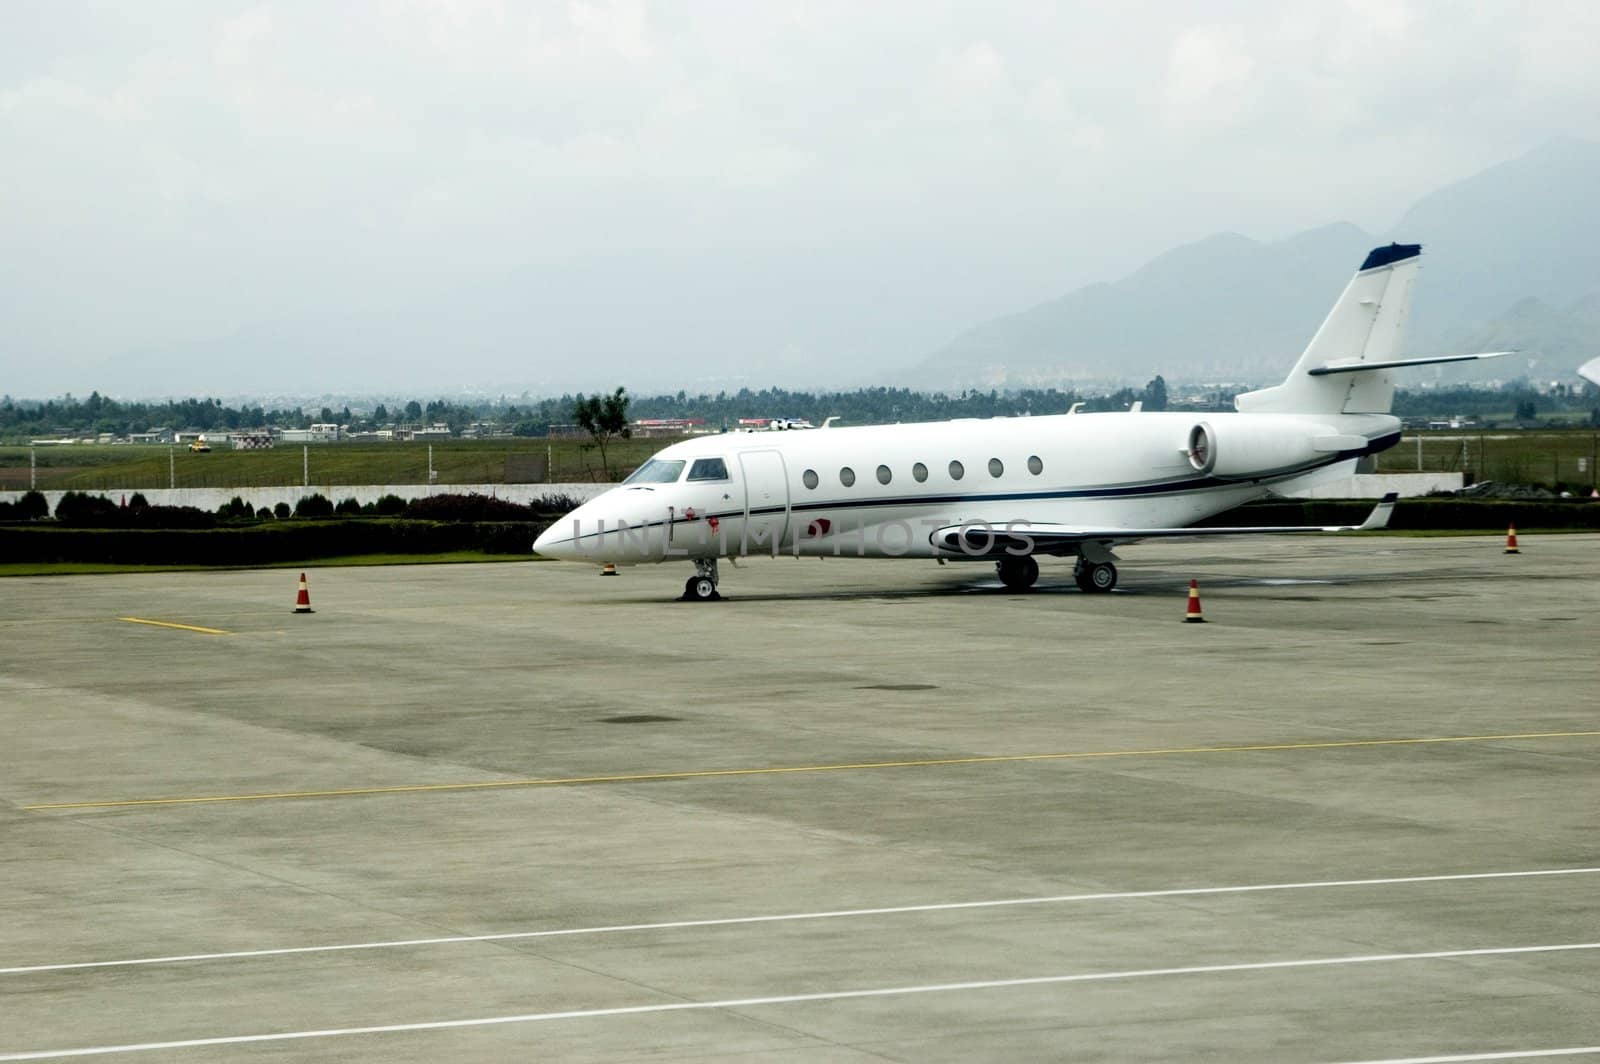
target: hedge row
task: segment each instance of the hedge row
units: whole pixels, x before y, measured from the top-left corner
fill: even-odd
[[[1452,530],[1502,532],[1512,523],[1521,528],[1586,529],[1600,530],[1600,501],[1583,499],[1561,500],[1504,500],[1425,497],[1399,500],[1389,523],[1390,529],[1429,531]],[[1268,525],[1351,525],[1363,522],[1375,504],[1367,500],[1283,500],[1255,502],[1200,523],[1209,526]]]
[[[361,520],[276,522],[253,526],[201,530],[93,529],[40,526],[0,526],[0,560],[19,562],[97,562],[123,564],[249,565],[361,554],[428,554],[470,550],[501,554],[530,553],[534,539],[548,524],[543,522],[432,522],[412,520],[366,519]]]

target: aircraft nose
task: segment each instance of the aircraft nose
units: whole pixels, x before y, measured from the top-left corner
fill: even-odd
[[[533,551],[545,557],[563,560],[574,560],[577,556],[577,547],[574,537],[574,529],[573,514],[568,514],[553,523],[534,540]]]

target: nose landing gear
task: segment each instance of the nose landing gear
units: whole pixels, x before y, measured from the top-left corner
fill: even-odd
[[[712,559],[695,559],[696,574],[686,582],[684,593],[682,597],[684,601],[704,602],[721,600],[717,589],[718,579],[717,559]]]

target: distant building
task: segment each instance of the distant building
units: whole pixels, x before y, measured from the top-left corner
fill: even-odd
[[[345,431],[341,425],[330,423],[315,423],[308,429],[284,429],[280,438],[284,443],[323,443],[338,442]]]
[[[397,426],[394,431],[394,439],[402,441],[428,441],[447,440],[452,438],[452,433],[448,425],[444,423],[435,423],[426,427],[418,426]]]
[[[691,435],[704,431],[705,422],[704,418],[662,418],[658,419],[637,419],[630,426],[633,436],[644,438]],[[551,434],[555,435],[556,426],[552,426]],[[577,434],[582,435],[583,431],[579,428]]]

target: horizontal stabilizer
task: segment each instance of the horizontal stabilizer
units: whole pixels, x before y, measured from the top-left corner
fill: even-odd
[[[1097,528],[1015,522],[993,526],[977,523],[940,528],[930,535],[930,540],[939,550],[971,557],[999,557],[1005,554],[1034,553],[1044,555],[1076,554],[1079,544],[1093,541],[1107,546],[1157,538],[1189,538],[1237,535],[1335,533],[1376,530],[1387,526],[1399,495],[1391,492],[1385,495],[1361,524],[1340,526],[1255,526],[1156,528]]]
[[[1585,363],[1578,368],[1578,373],[1586,379],[1596,384],[1600,384],[1600,358],[1596,358]]]
[[[1311,368],[1306,372],[1312,376],[1359,372],[1495,358],[1515,353],[1511,351],[1439,356],[1384,361],[1340,360]]]

